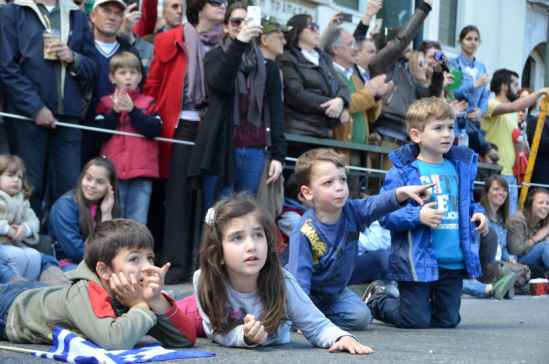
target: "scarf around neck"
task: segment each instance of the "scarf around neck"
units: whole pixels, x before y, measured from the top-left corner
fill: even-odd
[[[258,138],[259,134],[259,127],[261,123],[266,79],[266,71],[265,60],[262,54],[251,40],[242,56],[242,62],[240,65],[235,84],[233,115],[234,129],[233,137],[237,140],[241,140],[241,133],[244,132],[254,138]],[[233,41],[230,37],[226,35],[221,44],[222,49],[226,53]]]
[[[209,101],[207,92],[207,88],[204,73],[204,65],[203,60],[206,52],[205,45],[210,46],[214,48],[218,46],[222,35],[221,25],[217,25],[204,32],[198,33],[195,27],[189,23],[184,24],[184,38],[188,61],[187,66],[187,76],[189,79],[189,85],[188,96],[196,105],[200,105]]]

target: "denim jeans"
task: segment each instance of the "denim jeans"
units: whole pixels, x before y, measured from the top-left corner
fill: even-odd
[[[487,285],[481,282],[474,280],[463,280],[463,284],[462,293],[477,297],[481,299],[490,297],[490,295],[485,293],[485,290]]]
[[[8,317],[9,308],[10,308],[13,302],[19,295],[25,291],[37,288],[45,287],[49,287],[48,285],[41,282],[33,281],[17,281],[6,284],[0,284],[0,340],[8,341],[9,340],[6,334],[6,325]]]
[[[517,178],[513,176],[506,176],[502,175],[502,176],[509,184],[509,200],[510,204],[509,205],[510,213],[511,217],[517,210],[518,204],[518,188],[514,187],[511,187],[511,185],[517,185]]]
[[[6,263],[15,273],[20,275],[29,280],[37,280],[40,273],[41,253],[32,248],[26,247],[19,247],[11,245],[0,245],[0,260]]]
[[[332,302],[328,302],[318,297],[311,293],[310,298],[315,305],[330,321],[341,329],[346,331],[353,330],[365,330],[372,320],[372,316],[370,310],[358,296],[347,288],[345,288],[336,300]]]
[[[119,193],[121,206],[124,218],[133,220],[146,226],[152,188],[152,179],[146,178],[134,178],[127,180],[119,180]]]
[[[222,190],[219,197],[214,196],[216,183],[218,178],[217,175],[209,172],[203,172],[202,178],[203,182],[205,209],[210,208],[218,198],[229,196],[233,192],[249,191],[250,193],[255,195],[257,191],[264,167],[266,158],[266,152],[264,148],[247,148],[236,148],[236,154],[238,174],[238,180]]]
[[[8,283],[10,279],[17,274],[6,262],[0,260],[0,284],[4,283]],[[47,269],[53,266],[59,267],[59,263],[54,257],[40,253],[41,258],[41,262],[39,263],[40,269],[39,275]]]
[[[400,328],[425,328],[430,327],[452,328],[458,325],[461,320],[459,313],[461,302],[461,298],[464,270],[450,270],[439,267],[439,281],[427,282],[413,282],[399,281],[398,286],[400,293],[400,299],[395,298],[392,294],[383,292],[373,295],[368,301],[368,305],[375,319],[394,325]]]
[[[356,284],[360,284],[370,280],[383,279],[387,274],[388,269],[389,251],[384,249],[379,249],[371,252],[367,252],[357,257],[356,266],[348,283],[349,285]]]
[[[28,179],[33,188],[32,194],[30,198],[30,204],[40,221],[42,220],[42,203],[45,199],[50,207],[62,195],[69,190],[76,188],[81,170],[80,159],[81,133],[79,129],[63,127],[49,128],[41,127],[32,122],[5,118],[5,125],[9,141],[11,155],[15,154],[22,158],[25,163]],[[58,121],[73,124],[78,124],[78,120],[74,117],[69,117],[58,115],[56,117]]]
[[[529,252],[521,256],[517,259],[519,263],[531,265],[543,266],[545,270],[549,269],[549,241],[544,241],[536,244],[531,248]]]

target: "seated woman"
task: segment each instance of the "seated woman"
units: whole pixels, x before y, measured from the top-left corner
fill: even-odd
[[[480,253],[481,263],[497,262],[501,260],[516,264],[516,256],[510,255],[507,249],[507,229],[510,223],[509,207],[508,184],[506,180],[499,175],[493,175],[486,180],[479,203],[484,207],[489,221],[490,233],[494,232],[497,233],[498,241],[497,249],[486,253],[486,246],[481,238]],[[490,283],[486,284],[479,281],[464,280],[462,293],[472,295],[478,298],[486,298],[493,297],[497,299],[505,298],[512,299],[514,295],[514,286],[516,275],[506,268],[501,271],[503,277],[492,284]]]
[[[114,164],[107,157],[96,157],[87,163],[78,181],[77,189],[68,192],[56,201],[49,215],[48,234],[60,242],[56,247],[56,254],[62,269],[66,272],[75,269],[83,258],[85,241],[97,223],[122,217],[119,198],[118,181]]]
[[[546,188],[535,187],[530,189],[523,210],[518,211],[511,217],[511,221],[508,230],[507,240],[509,252],[517,257],[519,263],[536,265],[541,266],[545,271],[549,270],[549,192]]]

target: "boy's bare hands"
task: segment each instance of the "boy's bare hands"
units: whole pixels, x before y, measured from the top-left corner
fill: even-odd
[[[149,308],[149,306],[143,296],[143,288],[136,278],[134,274],[130,274],[129,281],[123,272],[117,274],[113,273],[109,280],[111,291],[116,294],[116,298],[126,307],[130,308],[137,305]]]
[[[127,112],[129,113],[133,110],[134,106],[134,104],[130,96],[126,91],[127,90],[120,90],[122,91],[120,103],[121,107],[122,110]]]
[[[432,202],[424,205],[420,210],[420,220],[424,225],[428,226],[433,229],[438,229],[442,219],[444,212],[436,209],[437,202]]]
[[[246,344],[250,345],[259,344],[264,344],[268,337],[268,335],[260,321],[256,321],[254,316],[250,314],[247,314],[244,321],[245,323],[243,328],[245,339]]]
[[[122,112],[121,107],[121,98],[122,98],[121,94],[122,90],[118,89],[116,90],[115,90],[114,94],[110,96],[111,100],[113,103],[113,109],[118,113]]]
[[[163,288],[166,274],[170,267],[171,263],[167,263],[161,268],[157,267],[153,265],[147,267],[143,267],[142,271],[145,275],[143,282],[143,293],[144,297],[148,302],[156,298],[161,295],[161,291]]]
[[[434,186],[434,184],[430,184],[426,185],[419,185],[405,186],[401,187],[396,190],[396,198],[398,203],[400,204],[406,200],[406,199],[410,198],[414,200],[421,206],[423,206],[424,202],[429,200],[431,196],[430,188]]]
[[[485,215],[479,212],[473,214],[471,221],[472,222],[474,222],[479,221],[480,223],[475,229],[478,233],[483,235],[484,236],[488,235],[489,230],[488,221]]]
[[[17,241],[21,242],[26,238],[27,232],[27,227],[24,225],[11,225],[10,230],[13,229],[15,229],[15,233],[12,238],[13,241]]]
[[[337,342],[333,344],[329,351],[331,353],[338,351],[347,351],[354,355],[355,353],[360,355],[365,354],[371,354],[375,352],[372,349],[366,346],[361,344],[354,338],[350,336],[342,336]]]

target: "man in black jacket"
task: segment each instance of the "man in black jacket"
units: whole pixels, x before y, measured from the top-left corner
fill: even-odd
[[[443,86],[443,75],[440,68],[433,74],[431,85],[427,88],[419,84],[408,70],[406,64],[407,60],[406,51],[412,40],[418,32],[431,9],[433,0],[425,0],[402,28],[387,30],[379,35],[378,42],[378,52],[370,61],[368,65],[371,78],[383,73],[387,75],[387,81],[392,80],[394,84],[393,90],[383,97],[383,109],[381,115],[372,126],[372,130],[381,136],[381,146],[393,148],[397,148],[408,142],[409,138],[406,127],[406,114],[410,105],[419,98],[441,95]],[[387,170],[391,168],[392,164],[388,158],[384,158],[383,169]]]
[[[122,24],[126,5],[122,0],[96,0],[90,15],[90,19],[94,26],[93,31],[93,36],[95,43],[94,49],[100,64],[100,75],[96,82],[87,91],[85,97],[87,100],[87,109],[84,120],[84,124],[88,126],[96,126],[95,118],[97,106],[102,96],[114,94],[114,86],[108,77],[110,70],[110,61],[113,56],[121,52],[126,51],[133,53],[141,60],[139,52],[126,41],[118,37],[117,34]],[[111,134],[85,131],[82,134],[82,147],[81,158],[82,168],[90,160],[100,154],[101,145],[103,140]],[[143,76],[139,86],[142,91],[147,73],[143,66],[141,72]]]
[[[75,188],[80,172],[80,153],[81,133],[79,129],[55,126],[57,121],[76,125],[82,110],[80,83],[93,81],[99,75],[99,65],[93,50],[93,44],[85,14],[70,0],[14,0],[2,8],[0,15],[0,75],[5,89],[4,112],[33,118],[34,122],[4,118],[11,153],[19,155],[25,162],[29,179],[34,188],[30,199],[31,207],[40,219],[42,215],[42,203],[45,197],[46,185],[48,179],[48,200],[52,202],[70,189]],[[47,28],[59,30],[60,41],[53,42],[44,50],[43,33]],[[49,55],[51,59],[44,59],[45,55]]]

